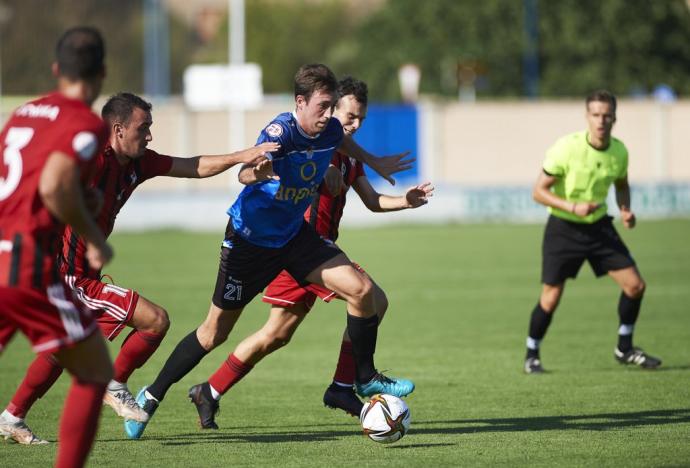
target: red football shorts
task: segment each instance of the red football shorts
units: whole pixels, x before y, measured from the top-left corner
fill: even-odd
[[[67,285],[62,282],[48,286],[44,291],[31,288],[7,287],[0,287],[0,341],[0,348],[7,343],[16,330],[20,330],[30,341],[35,352],[40,353],[51,353],[85,339],[96,329],[96,323],[90,311],[77,300]]]
[[[266,289],[263,296],[262,301],[270,304],[288,308],[297,304],[304,304],[309,311],[313,306],[317,297],[321,298],[324,302],[329,302],[338,297],[336,293],[320,285],[314,284],[309,284],[303,287],[299,285],[289,273],[282,271],[269,285]],[[359,273],[367,274],[357,263],[351,263]]]
[[[15,327],[10,325],[2,315],[0,315],[0,353],[6,347],[15,334],[17,330]]]
[[[74,291],[79,300],[96,315],[98,324],[105,338],[110,341],[115,339],[130,320],[138,302],[139,294],[135,291],[112,284],[107,283],[94,279],[76,277],[67,275],[65,279],[67,283]]]

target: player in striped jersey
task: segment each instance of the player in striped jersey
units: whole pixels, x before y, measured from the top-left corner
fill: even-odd
[[[243,151],[225,155],[182,158],[161,155],[146,147],[152,139],[150,128],[152,124],[151,105],[139,97],[129,93],[121,93],[109,98],[102,111],[102,116],[111,129],[109,144],[95,159],[94,176],[90,184],[93,193],[103,193],[96,221],[101,231],[107,236],[111,234],[118,213],[136,188],[146,180],[159,176],[201,178],[213,176],[239,163],[257,162],[265,159],[264,153],[275,150],[280,146],[274,143],[265,143]],[[114,364],[114,376],[108,385],[103,401],[114,409],[119,416],[140,421],[148,420],[148,416],[136,403],[127,386],[127,381],[132,372],[143,365],[158,347],[169,326],[169,319],[165,310],[132,290],[104,281],[100,268],[93,268],[87,258],[87,245],[74,229],[68,227],[64,230],[62,251],[59,256],[60,271],[80,301],[98,317],[98,324],[107,340],[114,340],[126,325],[133,328],[124,341]],[[43,396],[62,373],[62,368],[51,356],[40,356],[30,365],[26,376],[4,412],[23,420],[34,402]]]
[[[233,352],[208,381],[192,388],[191,395],[206,393],[200,387],[208,386],[211,394],[218,399],[240,380],[264,357],[287,344],[301,322],[314,304],[317,296],[328,303],[336,296],[334,292],[315,284],[302,286],[286,271],[282,271],[268,286],[262,300],[272,305],[269,319],[261,329],[240,342]],[[331,160],[328,178],[321,184],[304,216],[321,237],[331,242],[336,242],[348,190],[353,187],[368,209],[374,212],[386,212],[419,207],[427,203],[434,189],[428,182],[411,188],[402,196],[389,196],[378,193],[371,185],[364,172],[363,164],[336,150]],[[334,380],[324,395],[324,403],[329,407],[342,409],[353,416],[359,416],[362,405],[353,388],[355,381],[355,364],[349,335],[345,330]],[[341,122],[344,133],[351,136],[359,129],[367,114],[368,93],[366,83],[347,76],[338,83],[338,100],[333,116]],[[192,400],[197,406],[202,428],[213,428],[215,424],[213,418],[209,419],[209,413],[198,397]],[[374,287],[374,297],[381,320],[388,305],[384,291],[372,280]],[[355,265],[360,274],[368,276],[359,266]]]

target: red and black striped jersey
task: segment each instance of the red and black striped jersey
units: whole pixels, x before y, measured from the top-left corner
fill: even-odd
[[[108,147],[96,158],[94,172],[94,176],[89,185],[98,189],[103,195],[103,206],[97,217],[97,223],[107,238],[113,230],[116,217],[137,186],[143,182],[154,177],[167,174],[172,166],[172,158],[147,149],[142,157],[135,159],[129,159],[125,164],[121,164],[116,157],[112,148]],[[90,268],[86,259],[86,247],[84,241],[68,226],[64,232],[62,240],[63,244],[60,261],[60,266],[62,274],[99,279],[101,271],[95,271]]]
[[[64,225],[52,215],[44,204],[39,191],[39,180],[51,174],[43,174],[45,165],[51,154],[60,153],[77,162],[83,181],[87,178],[96,155],[100,153],[108,138],[108,128],[98,116],[82,101],[68,98],[56,92],[27,103],[15,110],[0,134],[0,150],[2,154],[0,165],[0,285],[41,288],[58,280],[56,257]]]
[[[341,220],[346,202],[346,196],[349,189],[357,178],[365,175],[362,163],[348,156],[336,151],[332,157],[331,164],[340,170],[342,174],[345,186],[339,195],[333,197],[323,181],[314,197],[310,206],[305,213],[305,219],[315,228],[319,235],[333,241],[337,241],[339,224]]]

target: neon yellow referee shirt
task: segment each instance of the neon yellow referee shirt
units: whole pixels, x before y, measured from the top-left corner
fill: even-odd
[[[606,200],[609,189],[613,182],[626,176],[628,164],[628,151],[621,141],[612,136],[608,148],[604,150],[598,150],[592,147],[587,141],[587,131],[581,131],[562,137],[547,151],[543,166],[544,171],[558,179],[552,187],[552,193],[570,202],[586,202],[601,203],[600,207],[594,212],[585,217],[579,217],[572,213],[555,208],[549,207],[549,212],[555,216],[570,221],[581,223],[592,223],[602,218],[607,212]]]

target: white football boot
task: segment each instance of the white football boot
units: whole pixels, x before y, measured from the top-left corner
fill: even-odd
[[[23,418],[16,422],[11,422],[1,415],[0,416],[0,436],[4,438],[4,440],[24,445],[42,445],[50,443],[36,436],[26,424]]]
[[[139,422],[147,422],[150,416],[140,407],[127,387],[123,386],[122,388],[115,390],[107,389],[104,395],[103,403],[109,406],[121,417]]]

